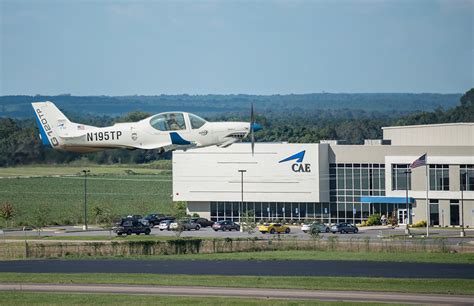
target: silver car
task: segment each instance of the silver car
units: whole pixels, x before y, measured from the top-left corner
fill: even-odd
[[[191,220],[180,220],[171,223],[169,228],[171,229],[169,230],[178,230],[180,226],[181,226],[183,230],[198,230],[202,227],[199,224]]]
[[[164,220],[159,223],[158,227],[160,231],[167,230],[169,231],[170,229],[171,223],[175,222],[174,221],[168,220]]]

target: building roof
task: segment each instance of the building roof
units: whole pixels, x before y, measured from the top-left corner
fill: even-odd
[[[427,128],[431,127],[456,126],[474,126],[474,122],[463,122],[459,123],[448,123],[434,124],[414,125],[398,126],[394,126],[382,127],[382,130],[389,129],[397,129],[416,128]]]

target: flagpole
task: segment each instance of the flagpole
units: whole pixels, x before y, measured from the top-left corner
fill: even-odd
[[[429,235],[429,228],[430,218],[429,211],[430,213],[429,204],[428,196],[429,184],[428,169],[428,165],[426,162],[425,166],[426,182],[426,211],[427,215],[426,234],[427,238]]]

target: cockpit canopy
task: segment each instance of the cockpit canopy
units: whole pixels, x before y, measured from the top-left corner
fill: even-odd
[[[150,125],[154,128],[160,131],[173,131],[186,130],[189,125],[191,126],[191,129],[198,129],[204,125],[206,121],[198,116],[197,115],[179,112],[172,112],[168,113],[163,113],[152,117],[150,121]],[[185,120],[188,116],[189,121]]]

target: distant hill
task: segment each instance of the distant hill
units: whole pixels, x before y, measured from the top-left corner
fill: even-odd
[[[253,102],[258,112],[263,112],[268,116],[278,116],[290,114],[307,113],[315,112],[319,110],[361,110],[367,112],[374,112],[407,114],[417,111],[431,111],[439,108],[448,109],[457,105],[462,94],[438,94],[424,93],[420,94],[398,93],[371,93],[351,94],[316,93],[310,94],[270,95],[265,96],[259,95],[170,95],[148,96],[73,96],[69,95],[47,96],[0,96],[0,117],[25,118],[32,116],[31,102],[48,100],[54,102],[63,110],[68,113],[119,116],[136,110],[152,113],[156,113],[175,110],[192,112],[204,116],[213,116],[234,113],[248,113],[250,105]]]

